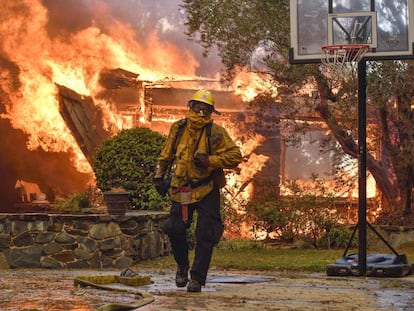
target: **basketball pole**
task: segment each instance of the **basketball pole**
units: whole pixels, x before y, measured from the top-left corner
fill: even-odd
[[[358,149],[358,243],[358,271],[360,276],[366,275],[367,269],[367,225],[366,214],[367,204],[366,195],[367,197],[366,188],[367,183],[366,180],[366,156],[367,152],[366,133],[366,88],[367,84],[366,77],[366,60],[364,59],[358,62],[358,68],[357,72],[358,76]]]

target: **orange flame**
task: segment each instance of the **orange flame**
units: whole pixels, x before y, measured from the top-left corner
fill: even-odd
[[[108,69],[120,68],[139,74],[139,81],[152,82],[184,81],[181,85],[185,89],[185,81],[191,81],[194,88],[194,81],[203,81],[203,88],[209,81],[216,90],[229,89],[217,83],[220,79],[218,72],[213,79],[198,77],[195,73],[199,65],[198,61],[189,51],[160,40],[155,30],[146,35],[145,43],[139,43],[133,28],[112,16],[110,9],[104,2],[98,0],[93,2],[96,21],[90,26],[64,36],[51,37],[48,32],[48,10],[43,5],[41,0],[18,0],[4,3],[0,15],[0,32],[2,36],[0,50],[6,58],[18,67],[17,78],[20,84],[12,86],[9,70],[0,67],[0,86],[9,99],[5,113],[1,114],[1,118],[9,119],[13,128],[21,130],[28,135],[26,148],[33,150],[40,148],[49,152],[69,152],[72,156],[72,161],[78,172],[91,173],[91,168],[73,136],[60,114],[56,84],[70,88],[79,94],[92,97],[95,104],[103,111],[105,128],[117,130],[132,126],[108,102],[95,96],[103,90],[99,83],[100,73]],[[233,86],[236,95],[241,95],[246,102],[252,99],[260,92],[270,90],[274,95],[278,94],[260,75],[249,73],[244,69],[238,74]],[[249,178],[262,168],[267,158],[253,153],[254,147],[261,143],[263,137],[257,137],[241,145],[244,154],[251,155],[238,176],[229,185],[236,187],[247,182]],[[251,193],[251,186],[247,185],[242,191],[244,199]],[[103,18],[107,19],[104,28],[99,26]],[[234,137],[244,137],[235,130]],[[236,129],[237,125],[226,124],[226,126]]]
[[[95,96],[101,88],[98,83],[100,72],[106,68],[120,68],[139,73],[142,80],[161,80],[168,76],[191,75],[199,64],[189,52],[159,41],[155,33],[149,34],[150,38],[148,46],[141,46],[135,39],[133,29],[110,16],[112,24],[107,34],[93,26],[74,33],[66,38],[50,38],[46,30],[48,12],[39,0],[24,0],[19,3],[26,10],[24,15],[17,11],[17,7],[8,3],[3,8],[3,16],[0,25],[3,35],[2,49],[8,58],[19,66],[19,77],[21,85],[17,93],[10,90],[9,97],[13,102],[0,117],[10,119],[12,126],[25,132],[28,136],[27,147],[31,150],[41,148],[47,151],[74,152],[74,163],[80,172],[91,172],[90,168],[71,134],[60,115],[56,92],[55,83],[65,86],[82,95]],[[115,126],[121,128],[120,116],[110,109],[110,105],[103,101],[96,101],[103,111],[107,127]],[[97,10],[108,14],[108,8],[100,2],[96,2]],[[4,90],[8,89],[4,82],[1,82]]]
[[[264,74],[249,72],[247,68],[243,68],[243,69],[239,71],[234,80],[232,86],[236,95],[241,95],[244,102],[248,102],[252,101],[255,97],[261,93],[268,93],[275,97],[277,96],[277,91],[276,87],[272,84],[271,80],[267,78]]]

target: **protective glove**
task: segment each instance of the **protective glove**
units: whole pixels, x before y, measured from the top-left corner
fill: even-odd
[[[162,196],[165,196],[167,194],[168,190],[166,185],[163,179],[164,178],[154,178],[153,182],[157,192]]]
[[[196,167],[201,168],[207,168],[209,165],[209,156],[206,154],[196,154],[194,157],[194,163]]]

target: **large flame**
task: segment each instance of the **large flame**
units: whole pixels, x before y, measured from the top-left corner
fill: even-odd
[[[14,128],[23,130],[28,136],[27,148],[31,150],[41,148],[47,151],[56,151],[71,152],[75,155],[74,162],[80,171],[91,170],[59,113],[55,84],[63,85],[83,95],[93,96],[99,92],[98,80],[100,72],[107,68],[123,68],[132,72],[137,72],[142,80],[160,80],[168,76],[194,74],[198,62],[189,52],[159,41],[155,33],[148,34],[147,46],[140,45],[135,39],[135,35],[131,27],[110,16],[111,26],[105,34],[99,27],[92,26],[71,34],[67,37],[50,38],[46,30],[48,19],[48,12],[39,0],[19,0],[5,3],[2,9],[0,27],[2,36],[1,47],[4,54],[19,67],[19,78],[21,85],[18,91],[10,90],[9,96],[12,103],[6,107],[7,111],[0,117],[9,119]],[[119,117],[111,115],[114,113],[105,102],[97,101],[104,111],[108,126],[115,124],[119,127]],[[102,2],[96,1],[97,10],[110,15],[107,6]],[[2,70],[2,75],[6,74],[6,70]]]
[[[0,67],[0,91],[6,94],[8,99],[3,102],[6,110],[0,117],[9,120],[13,128],[22,130],[27,136],[27,149],[32,150],[41,149],[47,152],[66,152],[71,154],[73,163],[79,172],[90,173],[92,169],[60,114],[56,84],[70,88],[79,94],[92,97],[95,103],[103,113],[103,124],[114,133],[123,128],[133,126],[113,109],[110,103],[96,95],[103,91],[99,82],[100,74],[109,69],[120,68],[137,74],[140,81],[157,84],[172,81],[181,81],[179,86],[186,89],[186,80],[194,88],[194,81],[199,81],[204,89],[207,84],[216,90],[232,91],[246,102],[250,102],[259,94],[264,92],[274,97],[278,95],[274,84],[268,77],[258,73],[251,73],[245,67],[239,70],[230,88],[226,85],[218,83],[221,79],[219,72],[212,74],[213,78],[199,77],[196,73],[199,66],[197,59],[189,50],[160,39],[156,29],[144,34],[146,40],[140,40],[133,26],[118,19],[112,14],[111,9],[104,0],[87,1],[92,8],[94,22],[73,31],[56,31],[51,36],[48,11],[41,0],[4,1],[0,15],[0,61],[6,60],[18,69]],[[244,134],[237,131],[238,124],[225,124],[232,136],[241,141],[240,145],[246,160],[241,166],[240,173],[229,175],[228,193],[233,199],[236,194],[238,201],[247,201],[253,192],[251,180],[264,166],[270,158],[255,154],[254,150],[263,143],[265,138],[257,134],[247,140],[242,139]],[[165,122],[172,122],[178,118],[171,117]]]
[[[270,94],[274,99],[277,95],[277,89],[274,84],[265,73],[260,73],[248,72],[247,68],[243,68],[238,71],[235,77],[233,82],[232,87],[235,91],[235,95],[241,95],[243,100],[246,102],[250,102],[258,95],[262,93],[266,93]]]
[[[91,170],[75,141],[59,113],[55,84],[66,86],[80,94],[94,97],[101,89],[98,81],[100,72],[108,68],[119,68],[138,73],[140,80],[159,81],[168,79],[185,80],[194,80],[198,62],[190,52],[160,40],[155,31],[148,33],[144,44],[140,44],[132,27],[113,17],[108,6],[103,1],[93,1],[96,17],[104,16],[107,20],[104,30],[95,25],[85,28],[61,37],[50,37],[47,31],[48,12],[40,0],[20,0],[3,3],[0,23],[1,39],[1,48],[4,54],[19,67],[19,78],[21,85],[18,91],[10,90],[9,96],[12,100],[6,111],[1,117],[10,119],[11,123],[14,128],[23,130],[28,136],[27,148],[31,150],[41,148],[47,151],[56,151],[71,152],[75,155],[73,160],[78,170],[83,172]],[[236,80],[235,86],[238,93],[243,93],[246,100],[254,97],[261,83],[257,77],[251,77],[244,70]],[[96,100],[96,104],[102,108],[107,128],[122,128],[120,119],[105,101]],[[2,81],[2,86],[7,89]]]
[[[0,55],[17,66],[18,85],[11,83],[10,70],[6,68],[0,68],[0,89],[5,92],[9,100],[5,102],[6,110],[0,117],[9,120],[13,128],[22,130],[27,136],[27,150],[41,149],[47,152],[65,152],[71,155],[71,159],[75,168],[81,173],[91,173],[92,169],[62,117],[59,110],[58,91],[57,85],[62,85],[84,96],[90,96],[103,113],[103,125],[114,134],[122,128],[131,127],[132,123],[113,109],[112,103],[107,102],[97,95],[103,91],[102,87],[99,83],[100,75],[103,71],[119,68],[138,74],[138,80],[150,83],[168,83],[168,81],[181,81],[179,86],[186,89],[186,80],[194,89],[194,81],[199,81],[203,88],[210,82],[209,86],[217,90],[229,90],[228,86],[217,83],[221,80],[219,73],[212,74],[212,78],[200,77],[195,74],[199,65],[195,56],[184,48],[160,39],[156,29],[138,36],[133,26],[114,17],[108,4],[100,0],[88,2],[95,21],[73,31],[50,30],[49,11],[40,0],[17,0],[4,3],[0,15]],[[269,85],[259,75],[240,70],[232,87],[236,96],[240,94],[244,101],[249,101],[262,91],[270,89]],[[250,185],[238,190],[238,185],[248,184],[250,176],[254,176],[266,162],[265,158],[254,155],[244,164],[245,168],[240,175],[231,177],[230,184],[234,192],[238,192],[246,200],[252,192]],[[241,146],[244,154],[251,155],[255,147],[259,145],[262,138],[250,140]],[[226,124],[234,138],[242,137],[243,133],[236,132],[237,125]],[[139,36],[145,36],[145,40],[139,40]]]

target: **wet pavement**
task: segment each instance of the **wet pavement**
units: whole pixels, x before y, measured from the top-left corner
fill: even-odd
[[[118,283],[109,285],[110,290],[91,287],[75,286],[74,280],[80,276],[119,275],[122,271],[111,270],[107,271],[71,270],[18,269],[18,270],[1,270],[2,280],[0,287],[0,310],[46,310],[50,311],[59,310],[84,311],[94,310],[110,303],[131,304],[139,302],[143,293],[151,295],[155,300],[134,310],[149,311],[178,310],[190,311],[203,310],[225,311],[230,310],[322,310],[338,311],[345,310],[387,310],[404,311],[413,310],[414,302],[414,275],[401,278],[344,277],[328,277],[324,274],[241,271],[219,271],[212,269],[206,285],[201,293],[187,293],[185,288],[176,288],[173,281],[175,271],[168,269],[146,269],[140,270],[134,269],[139,275],[151,277],[151,284],[137,287],[126,286]]]

